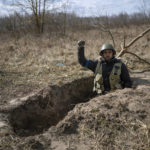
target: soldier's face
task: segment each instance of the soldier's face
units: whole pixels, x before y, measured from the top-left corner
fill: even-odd
[[[113,51],[111,50],[104,50],[102,55],[104,55],[102,56],[106,59],[104,60],[110,60],[113,56]]]

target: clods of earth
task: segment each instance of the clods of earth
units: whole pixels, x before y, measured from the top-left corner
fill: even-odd
[[[9,150],[13,149],[18,150],[81,150],[120,150],[122,149],[127,150],[131,149],[136,150],[150,150],[150,75],[149,71],[142,73],[138,72],[132,74],[133,88],[128,88],[109,93],[101,96],[96,96],[92,94],[93,80],[93,76],[78,79],[60,86],[53,85],[45,88],[36,93],[33,93],[25,97],[11,100],[8,104],[0,107],[0,150]]]

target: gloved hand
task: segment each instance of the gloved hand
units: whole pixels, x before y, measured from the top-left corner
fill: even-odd
[[[80,47],[84,47],[85,43],[85,41],[81,40],[79,41],[78,42],[78,46]]]

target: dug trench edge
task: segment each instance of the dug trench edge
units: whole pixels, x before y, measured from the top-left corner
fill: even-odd
[[[62,85],[62,86],[55,85],[47,87],[38,92],[23,98],[14,100],[11,101],[9,106],[4,107],[0,109],[0,113],[7,113],[8,115],[9,124],[11,125],[13,130],[17,135],[22,136],[26,136],[35,135],[41,133],[45,130],[46,130],[52,126],[55,125],[67,115],[68,111],[69,111],[74,108],[75,105],[79,103],[88,101],[90,98],[94,97],[92,90],[93,86],[93,76],[89,76],[91,77],[84,77]]]

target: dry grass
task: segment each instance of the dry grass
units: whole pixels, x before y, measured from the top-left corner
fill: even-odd
[[[99,49],[103,43],[112,43],[110,36],[106,33],[102,32],[98,30],[92,30],[80,32],[79,31],[72,33],[73,32],[68,32],[66,37],[61,37],[57,35],[50,35],[46,34],[40,37],[38,36],[27,35],[20,38],[12,38],[7,35],[3,35],[0,40],[0,93],[1,95],[0,100],[0,104],[4,104],[9,99],[16,97],[20,97],[45,86],[49,84],[62,84],[63,82],[91,74],[91,71],[86,71],[78,64],[77,55],[77,41],[82,39],[86,41],[86,49],[85,53],[88,59],[95,59],[98,57]],[[129,41],[147,27],[129,27],[131,28],[113,29],[112,32],[116,42],[117,48],[116,46],[117,52],[120,48],[120,45],[122,41],[124,33],[125,33],[127,37],[127,41]],[[135,52],[148,60],[150,55],[149,49],[150,45],[150,36],[148,35],[143,38],[135,45],[132,47],[134,52]],[[138,62],[137,58],[130,57],[130,55],[126,55],[123,59],[128,60],[128,64],[130,68],[134,69],[138,69],[145,68],[146,65]]]

